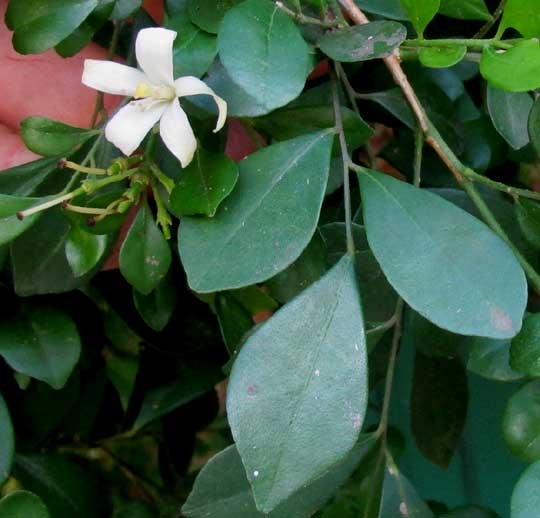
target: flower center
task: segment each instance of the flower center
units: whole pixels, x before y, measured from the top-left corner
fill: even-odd
[[[134,98],[138,99],[147,98],[151,98],[162,101],[170,101],[176,97],[176,93],[173,87],[163,85],[159,86],[155,86],[144,83],[140,83],[137,87],[134,94]]]

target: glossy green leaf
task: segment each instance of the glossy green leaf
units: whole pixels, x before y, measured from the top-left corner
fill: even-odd
[[[510,340],[500,340],[476,337],[471,339],[467,345],[468,354],[467,369],[472,372],[487,379],[506,382],[518,380],[524,378],[521,374],[512,369],[510,365]]]
[[[336,61],[347,62],[355,62],[385,57],[391,54],[406,38],[406,28],[400,23],[389,21],[375,21],[363,25],[359,25],[349,28],[326,33],[318,42],[320,49],[328,56]]]
[[[540,18],[538,10],[538,6],[535,0],[507,0],[504,7],[503,16],[500,23],[498,34],[502,34],[507,28],[512,28],[517,30],[526,38],[540,38]]]
[[[35,224],[11,244],[11,256],[13,267],[13,274],[16,293],[20,296],[51,293],[59,293],[72,290],[86,282],[86,277],[75,278],[65,255],[65,241],[70,231],[70,225],[60,210],[52,209],[45,212]],[[35,252],[39,249],[39,254]]]
[[[494,86],[510,92],[525,92],[540,87],[540,43],[536,40],[526,40],[521,42],[516,43],[511,49],[501,52],[491,47],[484,48],[480,63],[480,71],[484,78],[488,80]]]
[[[75,30],[99,4],[99,0],[25,0],[21,1],[10,2],[6,14],[6,22],[9,28],[15,31],[13,38],[13,46],[18,53],[25,54],[40,53],[57,45]]]
[[[537,98],[534,102],[533,106],[529,113],[528,126],[529,139],[538,157],[540,157],[540,99]]]
[[[399,471],[391,459],[389,459],[387,468],[385,474],[380,507],[378,518],[396,518],[400,517],[423,518],[434,518],[434,516],[425,502],[419,496],[411,484]]]
[[[235,356],[242,345],[246,336],[254,324],[252,314],[237,300],[227,292],[217,293],[215,305],[215,308],[224,342],[231,357]]]
[[[13,460],[15,445],[15,440],[13,426],[9,412],[5,402],[1,394],[0,395],[0,443],[2,446],[0,449],[0,486],[6,481],[9,476]]]
[[[14,491],[0,499],[0,518],[49,518],[49,513],[43,501],[36,495],[27,491]]]
[[[111,19],[117,21],[122,20],[134,14],[143,4],[143,0],[116,0],[114,4],[114,8],[111,15]]]
[[[193,23],[209,33],[218,33],[222,21],[227,11],[243,0],[187,0],[187,6],[189,15]]]
[[[516,201],[516,210],[518,222],[522,232],[528,243],[529,243],[537,249],[540,249],[540,203],[523,198]]]
[[[127,411],[135,386],[136,379],[139,371],[140,362],[137,356],[120,355],[113,351],[109,350],[105,350],[104,355],[107,375],[109,379],[114,386],[119,396],[122,408]]]
[[[139,414],[136,419],[134,425],[135,428],[140,428],[155,420],[160,418],[192,400],[212,390],[214,386],[223,378],[222,373],[211,365],[207,364],[192,366],[187,366],[178,377],[178,381],[161,386],[151,390],[144,397]]]
[[[95,130],[90,130],[67,125],[61,122],[43,117],[33,116],[25,119],[21,122],[20,133],[27,147],[32,151],[43,156],[50,157],[61,155],[66,155],[77,146],[82,144],[97,133]]]
[[[199,77],[206,73],[212,64],[217,54],[217,44],[216,37],[204,31],[195,25],[184,15],[180,15],[167,20],[166,27],[179,33],[174,42],[173,51],[174,77],[193,75]]]
[[[127,281],[143,294],[148,294],[158,285],[168,272],[172,259],[170,247],[156,223],[148,205],[144,204],[140,208],[130,228],[120,251],[120,270]]]
[[[24,487],[41,498],[49,510],[51,518],[64,517],[94,518],[107,515],[106,511],[107,503],[103,496],[104,492],[90,469],[70,460],[66,457],[57,455],[25,455],[17,454],[14,474]]]
[[[267,285],[271,293],[279,302],[284,303],[289,301],[321,277],[326,270],[326,250],[324,242],[319,232],[317,232],[310,243],[297,260],[286,269],[268,281]]]
[[[75,276],[79,277],[84,275],[96,267],[104,257],[107,250],[109,241],[108,236],[91,234],[76,226],[72,226],[65,243],[66,258]]]
[[[432,19],[434,18],[438,11],[440,6],[440,0],[400,0],[402,5],[419,36],[422,37],[425,29]]]
[[[494,125],[498,132],[507,142],[513,149],[520,149],[529,143],[528,124],[529,115],[533,104],[532,97],[527,93],[514,93],[505,91],[488,84],[487,93],[487,105],[489,114]]]
[[[290,17],[285,14],[269,0],[247,0],[228,11],[219,30],[218,43],[220,58],[231,79],[261,104],[269,110],[285,105],[299,95],[303,89],[310,67],[309,49],[298,28]],[[237,27],[243,27],[240,32]]]
[[[345,458],[357,440],[364,418],[367,402],[367,379],[366,348],[361,309],[352,259],[347,255],[328,273],[294,299],[251,335],[234,363],[228,389],[227,407],[230,426],[245,467],[259,511],[268,513],[302,487],[324,474],[331,466]]]
[[[540,313],[528,315],[524,320],[523,326],[520,332],[512,341],[510,352],[510,366],[516,371],[532,377],[540,377]]]
[[[17,213],[38,204],[38,200],[34,198],[30,198],[4,195],[0,194],[0,246],[10,242],[23,233],[35,223],[39,218],[41,214],[39,213],[32,215],[21,220],[18,220]]]
[[[444,15],[457,19],[472,20],[489,20],[491,16],[485,4],[484,0],[440,0],[440,7],[439,12]]]
[[[460,334],[502,338],[514,337],[520,329],[527,299],[527,287],[524,274],[513,253],[504,242],[476,218],[434,194],[373,171],[367,171],[359,174],[363,200],[363,209],[367,235],[371,248],[390,283],[412,308],[439,327]]]
[[[426,356],[418,351],[415,360],[413,384],[411,395],[411,426],[414,438],[419,449],[430,461],[443,468],[447,468],[459,443],[464,427],[467,414],[468,400],[468,393],[466,372],[460,360]]]
[[[53,172],[57,172],[58,157],[52,158],[44,158],[5,170],[0,174],[0,193],[22,196],[32,196]]]
[[[401,4],[400,0],[355,0],[355,3],[367,12],[377,14],[389,18],[399,20],[408,20],[407,16]]]
[[[4,321],[0,326],[0,354],[11,367],[21,373],[45,382],[57,390],[64,386],[78,361],[81,350],[80,340],[77,328],[69,316],[57,309],[50,307],[31,306],[14,318]]]
[[[468,49],[464,46],[456,46],[452,47],[426,47],[419,50],[419,61],[425,66],[431,68],[448,68],[460,62],[465,56]]]
[[[169,321],[177,305],[177,292],[175,287],[170,279],[166,276],[155,289],[149,295],[144,295],[135,289],[133,291],[133,298],[135,306],[140,315],[146,324],[154,330],[159,332],[165,328]]]
[[[502,425],[503,436],[513,454],[527,461],[531,462],[540,458],[540,380],[536,380],[528,383],[518,390],[509,400],[503,416]]]
[[[238,180],[238,167],[228,156],[207,152],[199,147],[194,159],[187,168],[183,169],[182,173],[171,194],[170,205],[173,212],[179,217],[200,214],[204,214],[210,217],[214,216],[220,204],[232,191]]]
[[[204,293],[252,285],[270,278],[294,262],[309,243],[315,231],[327,181],[334,132],[324,131],[266,147],[241,162],[238,184],[231,195],[224,201],[213,218],[184,218],[179,229],[179,242],[181,259],[187,274],[190,287],[195,291]]]
[[[521,476],[513,490],[511,502],[511,518],[536,518],[540,507],[540,495],[538,492],[538,487],[540,483],[540,462],[536,462],[527,468]]]
[[[270,518],[302,518],[313,515],[350,475],[372,442],[368,441],[360,441],[343,461],[330,469],[328,473],[313,483],[301,489],[267,515],[257,510],[242,461],[235,446],[230,446],[213,457],[202,469],[196,480],[192,491],[182,509],[182,514],[189,518],[256,518],[268,516]]]

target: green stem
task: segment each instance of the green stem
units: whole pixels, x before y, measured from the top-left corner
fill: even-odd
[[[494,46],[498,48],[505,49],[512,48],[512,43],[495,39],[475,39],[471,38],[467,39],[451,38],[453,39],[434,39],[430,40],[420,39],[405,40],[402,46],[409,47],[455,47],[457,46],[462,47],[464,46],[469,48],[480,49],[489,46]]]
[[[350,190],[349,164],[350,158],[345,137],[343,126],[340,102],[338,93],[336,75],[332,72],[331,81],[332,93],[335,123],[335,130],[338,135],[341,151],[343,163],[343,187],[344,197],[345,219],[346,230],[347,252],[354,258],[355,256],[355,247],[352,229],[352,214]]]
[[[276,7],[299,23],[306,25],[314,25],[319,26],[325,28],[333,28],[342,27],[343,23],[338,20],[330,20],[324,21],[317,18],[311,17],[294,11],[285,6],[280,0],[275,2]]]

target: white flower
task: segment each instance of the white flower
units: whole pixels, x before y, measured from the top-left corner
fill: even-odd
[[[85,61],[82,83],[91,88],[107,93],[137,98],[119,110],[108,123],[105,130],[105,136],[127,156],[131,155],[140,145],[147,133],[160,121],[160,135],[167,148],[175,155],[184,168],[190,163],[196,150],[197,142],[187,117],[180,105],[178,97],[204,94],[212,96],[218,106],[219,114],[215,132],[219,131],[225,123],[227,114],[227,103],[214,93],[204,82],[195,77],[187,76],[174,80],[173,71],[173,43],[178,33],[162,28],[148,28],[140,31],[136,41],[136,57],[141,70],[110,61],[90,60]]]

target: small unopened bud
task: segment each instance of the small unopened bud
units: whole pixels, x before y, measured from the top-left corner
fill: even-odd
[[[22,221],[24,218],[24,214],[21,212],[17,212],[17,214],[16,215],[18,220]]]
[[[61,158],[58,162],[57,167],[60,169],[64,169],[66,166],[67,162],[67,158]]]

